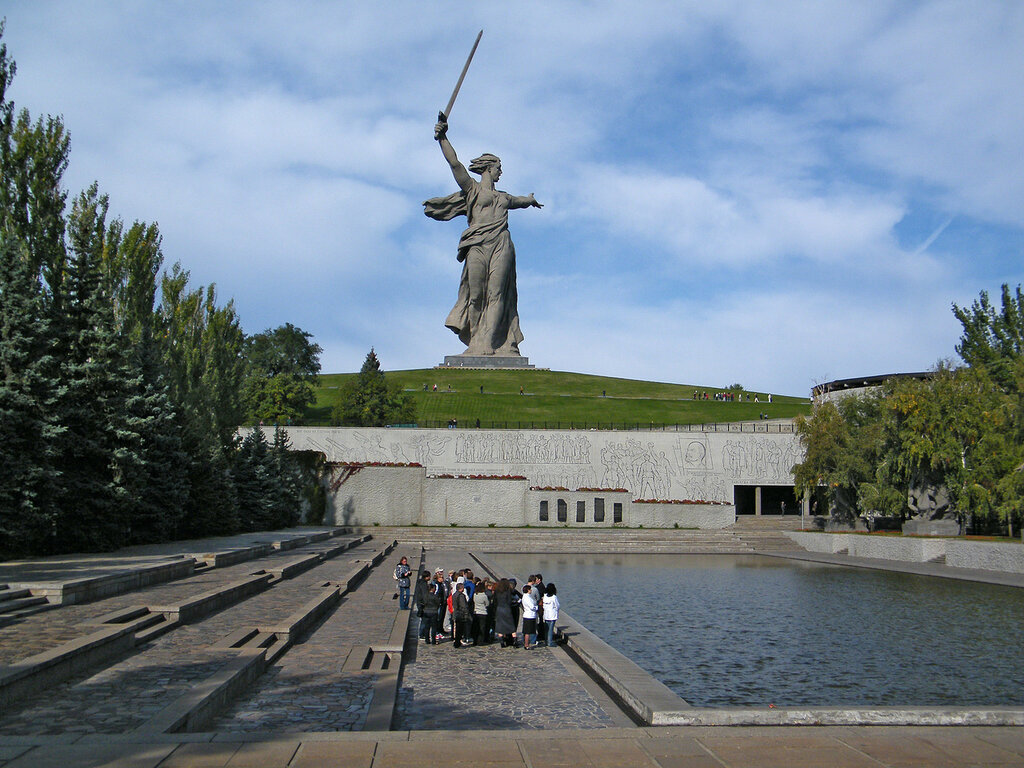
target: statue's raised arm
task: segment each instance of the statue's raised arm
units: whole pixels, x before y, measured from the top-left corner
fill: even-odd
[[[434,135],[440,146],[443,154],[451,169],[456,182],[463,191],[467,191],[472,183],[472,178],[466,168],[459,160],[455,151],[447,137],[448,123],[444,112],[439,112],[438,120],[434,128]]]
[[[494,187],[502,172],[500,158],[488,152],[472,160],[468,167],[462,164],[447,137],[448,117],[480,38],[479,34],[446,109],[440,112],[434,128],[434,135],[460,189],[454,194],[424,201],[424,213],[431,218],[445,222],[464,215],[468,224],[460,238],[457,257],[463,265],[457,300],[445,323],[467,347],[460,357],[470,358],[470,365],[494,356],[524,359],[517,348],[523,338],[519,325],[514,245],[508,231],[508,210],[541,206],[532,195],[515,197]],[[481,176],[478,182],[471,173]]]

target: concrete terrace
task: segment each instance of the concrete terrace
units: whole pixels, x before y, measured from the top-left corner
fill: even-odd
[[[706,710],[693,708],[566,615],[561,623],[564,644],[552,649],[452,648],[450,641],[431,646],[416,642],[416,620],[397,608],[391,569],[402,554],[415,565],[493,569],[488,552],[721,552],[807,558],[857,567],[887,565],[844,556],[805,553],[766,521],[753,521],[725,531],[640,530],[308,528],[0,565],[0,766],[323,766],[658,766],[1024,766],[1024,713],[1010,709],[921,711],[863,710]],[[929,562],[927,574],[958,578],[957,569]],[[992,574],[993,583],[1006,583],[1007,574]]]

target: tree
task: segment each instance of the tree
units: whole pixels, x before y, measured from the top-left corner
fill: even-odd
[[[132,371],[133,386],[126,404],[126,415],[138,437],[138,468],[125,481],[130,504],[129,538],[132,544],[168,540],[177,532],[188,498],[188,458],[183,450],[179,414],[170,396],[162,359],[154,334],[157,279],[163,260],[159,230],[156,225],[136,222],[125,231],[122,221],[117,220],[108,227],[104,261],[116,325]]]
[[[41,551],[56,525],[53,505],[55,472],[52,463],[57,432],[50,414],[57,382],[57,368],[53,350],[48,308],[33,248],[42,253],[59,249],[63,243],[62,219],[57,223],[55,239],[47,243],[42,232],[53,236],[51,222],[44,225],[39,205],[29,199],[38,189],[39,169],[48,168],[57,173],[50,186],[64,204],[58,183],[66,161],[66,137],[56,141],[57,157],[46,155],[47,144],[24,127],[30,120],[25,112],[15,123],[14,103],[5,97],[17,68],[0,42],[0,553],[19,554]],[[49,123],[55,135],[64,136],[58,121]],[[0,39],[4,25],[0,20]]]
[[[249,366],[244,395],[250,421],[266,421],[275,423],[299,421],[305,409],[315,402],[314,388],[320,369],[319,356],[322,350],[312,339],[312,335],[289,323],[246,338],[245,355]]]
[[[62,427],[54,460],[61,479],[56,504],[59,517],[54,545],[59,551],[108,549],[126,543],[130,502],[124,480],[138,470],[138,437],[127,418],[128,389],[140,383],[130,377],[116,332],[110,297],[102,269],[108,202],[94,184],[75,199],[67,226],[70,252],[64,284],[66,300],[59,318],[55,316],[55,335],[60,362],[60,380],[55,399],[53,418]]]
[[[215,286],[189,290],[189,273],[177,264],[161,278],[161,299],[156,318],[156,329],[169,396],[178,414],[182,447],[188,456],[189,499],[184,511],[179,533],[188,537],[236,532],[240,525],[237,494],[232,473],[237,427],[242,417],[241,385],[245,367],[242,352],[244,337],[231,302],[224,307],[217,307]]]
[[[384,426],[389,424],[410,423],[415,419],[415,407],[412,398],[401,390],[399,385],[389,385],[374,350],[370,350],[358,375],[344,386],[339,404],[332,411],[332,423],[353,426]]]
[[[278,424],[283,422],[288,424],[300,422],[306,408],[315,402],[315,395],[312,385],[307,381],[292,374],[282,373],[270,377],[250,376],[246,382],[244,394],[249,420]]]
[[[321,347],[311,340],[313,335],[289,323],[274,329],[267,329],[261,333],[248,337],[246,341],[246,356],[251,368],[263,375],[272,377],[281,374],[289,374],[315,381],[320,371],[319,355],[322,351]]]
[[[812,494],[820,488],[824,489],[830,512],[839,519],[849,522],[865,512],[900,513],[906,507],[905,494],[894,493],[884,454],[884,400],[878,393],[843,398],[837,402],[826,401],[816,406],[810,419],[798,416],[796,422],[797,433],[805,449],[805,459],[794,467],[795,492],[799,495]]]
[[[1007,498],[1000,481],[1024,459],[1014,432],[1016,409],[1012,401],[993,384],[985,367],[952,369],[941,365],[927,381],[902,380],[891,385],[888,400],[893,416],[890,422],[892,456],[896,470],[909,485],[924,483],[946,488],[961,526],[970,514],[978,525],[1006,518],[1019,508],[1019,497]]]
[[[953,312],[963,327],[963,334],[955,350],[967,364],[974,368],[984,368],[995,383],[1006,392],[1016,385],[1012,369],[1014,361],[1020,358],[1024,349],[1024,298],[1020,284],[1012,294],[1009,285],[1003,283],[1001,293],[1001,307],[998,311],[992,304],[986,291],[982,291],[969,310],[953,304]]]
[[[20,553],[38,551],[50,535],[55,523],[52,504],[54,491],[52,459],[56,432],[48,418],[55,387],[48,321],[39,284],[31,272],[28,254],[5,236],[0,234],[0,553]]]

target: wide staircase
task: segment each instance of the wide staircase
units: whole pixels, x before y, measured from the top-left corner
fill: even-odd
[[[783,531],[800,531],[803,519],[798,515],[787,516],[773,515],[756,516],[743,515],[737,517],[736,522],[728,529],[738,538],[749,545],[754,551],[776,553],[805,551],[786,535]]]
[[[803,551],[777,528],[738,525],[723,529],[635,529],[614,528],[592,529],[570,528],[497,528],[371,527],[363,528],[361,532],[393,538],[404,544],[414,544],[428,550],[463,549],[482,552],[539,553],[593,553],[748,554],[760,552]],[[793,518],[796,522],[799,529],[799,518]]]

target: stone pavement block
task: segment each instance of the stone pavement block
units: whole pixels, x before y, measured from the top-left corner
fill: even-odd
[[[451,740],[443,745],[451,764],[463,765],[467,764],[474,765],[484,764],[488,765],[509,764],[518,765],[522,764],[522,756],[518,747],[514,741],[503,740],[499,741],[480,739],[463,739],[458,736],[454,736]]]
[[[453,766],[473,766],[477,768],[526,768],[526,764],[514,742],[503,741],[496,745],[489,745],[485,742],[472,742],[478,753],[463,748],[459,735],[454,735],[450,741],[439,741],[408,743],[380,743],[373,764],[373,768],[407,768],[412,765],[418,768],[449,768]]]
[[[183,744],[176,749],[165,762],[161,764],[159,768],[223,768],[240,748],[241,744],[226,742],[216,743],[195,743]]]
[[[8,763],[6,768],[154,768],[175,749],[175,744],[115,744],[95,745],[75,745],[41,746]]]
[[[592,768],[593,764],[584,753],[578,740],[566,738],[554,739],[533,739],[520,742],[520,747],[530,764],[534,766],[544,766],[548,768]]]
[[[763,736],[750,736],[738,737],[727,735],[702,737],[701,741],[708,747],[713,755],[730,768],[792,768],[796,766],[828,766],[832,768],[878,768],[878,761],[862,754],[855,749],[827,736],[816,737],[797,734],[787,738],[775,731],[766,731]]]
[[[722,768],[722,763],[707,753],[700,755],[667,755],[654,758],[656,764],[661,768]]]
[[[960,758],[953,757],[916,736],[907,735],[894,728],[888,728],[872,732],[853,731],[841,737],[842,742],[891,768],[914,768],[919,765],[925,768],[955,768],[969,763]],[[969,738],[969,731],[957,736],[958,740]]]
[[[628,739],[595,739],[591,740],[581,740],[580,744],[583,752],[595,768],[616,768],[620,766],[629,766],[629,768],[658,768],[653,760],[639,745],[636,740]]]
[[[1024,729],[1018,728],[996,728],[994,729],[985,729],[977,734],[977,738],[985,742],[1015,753],[1024,756]]]
[[[665,737],[655,736],[649,739],[637,741],[640,745],[653,759],[660,768],[721,768],[721,764],[696,738],[685,736]]]
[[[325,768],[325,766],[344,766],[344,768],[370,768],[373,763],[377,744],[373,741],[336,741],[314,742],[304,741],[293,759],[289,768]],[[418,768],[418,764],[410,763]]]
[[[983,737],[968,731],[962,734],[953,734],[946,732],[939,732],[922,734],[921,739],[958,760],[968,759],[971,764],[980,768],[1024,765],[1024,757],[1020,754],[991,743]]]
[[[4,761],[9,761],[27,752],[30,746],[26,745],[24,746],[0,746],[0,765]]]
[[[286,768],[291,760],[295,755],[300,745],[298,738],[290,740],[274,740],[243,743],[227,763],[227,768]]]
[[[707,755],[708,751],[695,737],[676,735],[665,737],[653,734],[650,738],[639,742],[645,751],[654,757],[675,756]]]

